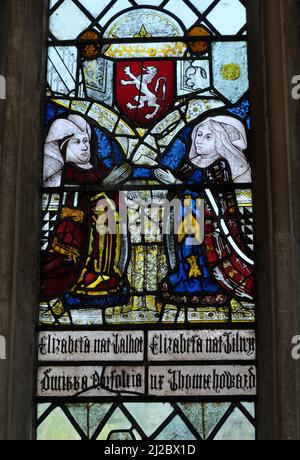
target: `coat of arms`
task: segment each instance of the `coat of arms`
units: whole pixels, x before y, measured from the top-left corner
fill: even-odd
[[[142,62],[138,61],[125,61],[116,63],[116,100],[123,113],[129,118],[140,126],[146,126],[163,117],[171,106],[174,96],[174,66],[172,61],[146,61]]]

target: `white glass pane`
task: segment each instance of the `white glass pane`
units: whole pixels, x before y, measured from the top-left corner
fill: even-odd
[[[69,310],[69,313],[72,320],[72,323],[76,325],[87,325],[85,324],[94,325],[100,325],[103,323],[102,318],[102,311],[100,310],[95,309],[79,310],[73,309],[75,310]]]
[[[58,39],[63,40],[74,39],[90,25],[90,21],[78,7],[70,0],[65,0],[63,4],[51,15],[50,20],[50,30],[54,36]]]
[[[108,21],[112,18],[117,14],[128,8],[132,8],[132,4],[127,0],[120,0],[111,8],[109,10],[106,14],[100,21],[100,25],[103,27],[105,27]]]
[[[183,61],[177,61],[177,95],[183,95],[191,93],[205,89],[210,86],[210,75],[209,60],[205,60]]]
[[[215,0],[197,0],[193,2],[193,5],[198,9],[200,13],[204,13],[208,8],[214,1]]]
[[[245,93],[249,89],[248,71],[247,42],[217,42],[212,44],[213,79],[213,85],[220,93],[233,103],[236,103]]]
[[[136,0],[136,2],[138,5],[149,6],[159,6],[162,2],[162,0]]]
[[[196,14],[181,0],[171,0],[166,4],[165,8],[175,15],[176,15],[178,16],[178,12],[180,18],[183,22],[186,27],[186,28],[190,28],[196,22],[198,18]]]
[[[207,17],[207,18],[211,23],[221,34],[226,35],[234,35],[245,25],[246,21],[246,12],[245,7],[241,4],[239,0],[220,0],[220,1]]]
[[[95,17],[99,16],[99,15],[106,7],[111,1],[112,0],[79,0],[82,5]]]
[[[77,65],[77,47],[49,47],[48,58],[48,69],[47,80],[51,89],[54,94],[61,94],[72,95],[72,93],[75,89]]]
[[[58,0],[50,0],[50,9],[54,6],[55,6],[56,3],[57,5]]]

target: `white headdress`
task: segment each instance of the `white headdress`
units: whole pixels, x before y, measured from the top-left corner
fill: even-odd
[[[196,164],[201,168],[201,159],[195,163],[195,159],[199,157],[196,147],[196,137],[199,127],[205,124],[209,124],[212,129],[217,133],[221,140],[222,145],[219,148],[218,154],[227,160],[230,166],[233,180],[236,182],[242,183],[251,182],[251,175],[250,166],[243,152],[247,147],[247,138],[245,128],[242,122],[233,117],[224,115],[208,117],[195,127],[192,133],[192,145],[190,151],[189,157],[192,163]]]
[[[43,182],[44,186],[53,187],[60,186],[62,169],[64,165],[64,160],[61,153],[61,148],[58,142],[63,140],[67,142],[74,136],[80,134],[87,134],[90,141],[91,137],[91,128],[84,118],[79,115],[72,114],[74,115],[69,115],[67,119],[61,118],[54,121],[51,126],[45,142],[44,151],[44,165]]]

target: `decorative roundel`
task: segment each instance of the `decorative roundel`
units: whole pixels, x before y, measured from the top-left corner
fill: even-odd
[[[200,40],[194,41],[190,41],[188,42],[188,46],[191,52],[198,55],[203,54],[209,51],[210,46],[210,42],[209,41],[198,39]],[[207,37],[211,36],[211,32],[207,29],[201,25],[202,26],[195,26],[187,33],[188,37]]]
[[[101,55],[102,47],[101,43],[89,43],[93,41],[98,41],[102,38],[99,32],[96,31],[92,29],[88,29],[80,35],[79,39],[81,43],[79,46],[79,48],[82,58],[89,59],[94,59],[100,56]],[[85,44],[84,42],[89,42]]]

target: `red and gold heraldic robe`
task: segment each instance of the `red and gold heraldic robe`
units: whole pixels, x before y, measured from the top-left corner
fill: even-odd
[[[69,191],[64,194],[63,201],[53,237],[49,245],[49,249],[43,257],[41,267],[41,300],[46,301],[60,297],[63,302],[70,306],[99,307],[112,306],[116,303],[126,303],[128,299],[128,287],[122,273],[127,253],[126,239],[120,235],[118,206],[119,208],[119,199],[118,192],[100,193],[83,192],[79,193]],[[107,173],[107,169],[103,166],[99,166],[95,171],[84,171],[71,164],[67,164],[64,169],[64,183],[70,185],[100,184]],[[115,228],[108,231],[107,215],[114,219]]]

